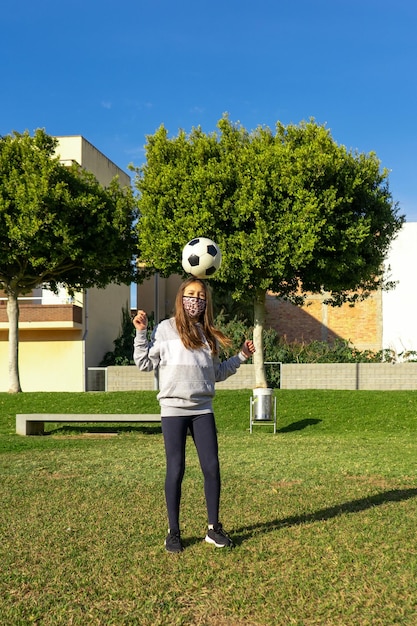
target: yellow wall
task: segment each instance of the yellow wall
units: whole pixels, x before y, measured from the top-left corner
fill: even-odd
[[[84,391],[84,375],[83,368],[79,366],[83,361],[83,345],[81,331],[77,330],[61,331],[19,331],[19,362],[20,380],[23,391]],[[8,362],[8,335],[7,331],[0,331],[0,392],[8,391],[9,387]]]
[[[105,289],[90,289],[86,296],[77,293],[77,300],[83,307],[83,328],[69,330],[53,327],[51,322],[47,323],[49,328],[33,330],[20,328],[19,337],[19,366],[20,380],[23,391],[84,391],[85,368],[98,366],[106,353],[114,349],[114,341],[121,331],[122,308],[126,306],[130,309],[130,287],[123,285],[110,285]],[[8,391],[9,385],[8,362],[8,330],[0,330],[0,391]],[[63,322],[54,322],[60,326]]]

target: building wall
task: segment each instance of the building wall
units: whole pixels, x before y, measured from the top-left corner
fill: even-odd
[[[178,275],[173,275],[167,279],[155,276],[145,281],[141,284],[137,286],[137,308],[145,310],[149,314],[153,312],[159,321],[173,314],[176,295],[179,287],[183,279]]]
[[[121,285],[111,285],[104,289],[89,289],[86,295],[77,293],[77,306],[57,304],[53,304],[53,298],[48,297],[48,305],[39,305],[20,304],[19,340],[19,367],[21,384],[23,391],[84,391],[85,368],[98,366],[106,352],[114,350],[114,340],[120,335],[123,307],[130,309],[130,295],[129,286]],[[0,391],[7,391],[9,387],[8,376],[8,326],[5,303],[0,308]]]
[[[20,380],[23,391],[84,391],[84,369],[79,365],[83,363],[83,343],[81,330],[19,330],[19,360]],[[0,335],[0,392],[5,392],[9,390],[8,367],[8,331],[1,330]]]
[[[64,137],[56,137],[58,144],[56,152],[63,163],[70,163],[74,161],[81,165],[85,169],[93,173],[99,182],[104,186],[108,186],[113,177],[117,175],[121,186],[130,186],[130,176],[111,161],[82,136],[68,136]]]
[[[398,236],[392,243],[386,266],[391,268],[389,274],[392,280],[398,281],[394,289],[383,293],[382,299],[383,313],[383,342],[384,348],[393,349],[398,355],[406,351],[417,351],[417,325],[416,321],[417,303],[416,275],[417,259],[417,222],[405,223]]]
[[[266,305],[267,310],[266,325],[273,328],[289,342],[331,341],[337,338],[342,338],[349,341],[360,350],[380,351],[382,347],[382,296],[380,290],[365,301],[358,303],[353,307],[345,304],[340,307],[334,307],[324,304],[325,295],[318,294],[308,296],[304,305],[300,307],[276,298],[272,293],[267,296]]]
[[[86,345],[85,356],[85,367],[94,367],[98,366],[107,352],[114,350],[114,341],[119,336],[122,325],[122,310],[126,307],[130,312],[130,286],[113,284],[104,289],[100,289],[94,288],[87,291],[87,299],[84,307],[87,314],[84,327]]]
[[[385,265],[387,277],[396,283],[395,288],[389,291],[378,292],[363,302],[351,307],[344,305],[339,308],[327,307],[320,302],[320,296],[313,296],[307,301],[312,306],[296,307],[277,300],[272,296],[267,297],[267,323],[276,328],[280,335],[287,337],[288,341],[299,340],[327,340],[338,337],[349,340],[360,350],[370,349],[376,351],[383,349],[392,349],[401,358],[401,354],[408,351],[417,351],[417,326],[416,322],[417,298],[415,271],[417,264],[417,222],[406,222],[391,245]]]

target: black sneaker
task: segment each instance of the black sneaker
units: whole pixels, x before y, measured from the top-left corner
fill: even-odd
[[[228,547],[233,547],[233,543],[231,539],[227,533],[223,529],[220,523],[212,529],[209,529],[205,538],[205,541],[209,543],[214,545],[219,548]]]
[[[165,547],[168,552],[177,553],[182,552],[184,548],[182,544],[179,531],[170,531],[167,536],[165,542]]]

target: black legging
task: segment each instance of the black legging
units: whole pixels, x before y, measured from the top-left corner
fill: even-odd
[[[185,452],[187,432],[189,428],[197,451],[204,478],[204,488],[208,518],[208,524],[218,524],[220,489],[220,475],[218,453],[218,445],[216,427],[213,413],[199,415],[180,417],[163,417],[161,421],[166,453],[166,468],[165,493],[169,525],[171,531],[179,531],[179,516],[182,480],[185,472]]]

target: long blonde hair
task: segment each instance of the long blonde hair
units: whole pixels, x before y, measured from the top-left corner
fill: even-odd
[[[204,346],[204,340],[197,324],[185,313],[183,305],[183,295],[187,286],[194,282],[199,283],[203,288],[205,292],[205,298],[206,304],[204,312],[199,316],[198,321],[213,354],[218,355],[218,344],[225,346],[230,346],[232,342],[219,330],[215,328],[214,323],[213,308],[211,290],[205,281],[200,279],[191,277],[184,281],[180,286],[176,296],[174,317],[177,330],[182,342],[187,349],[198,349]]]

